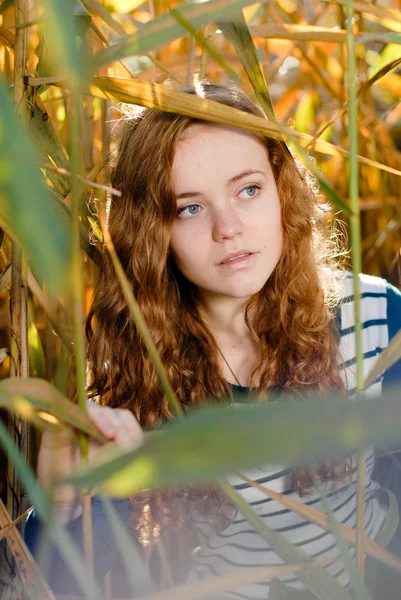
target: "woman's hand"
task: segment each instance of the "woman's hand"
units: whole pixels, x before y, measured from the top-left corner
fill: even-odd
[[[78,468],[80,461],[79,449],[68,432],[62,431],[56,433],[44,432],[41,443],[38,456],[37,474],[40,483],[45,490],[49,489],[55,479],[68,477],[72,472]],[[88,401],[87,405],[89,418],[97,428],[109,441],[121,446],[143,443],[143,432],[138,422],[130,410],[122,409],[114,409]],[[64,524],[81,515],[81,502],[76,503],[78,493],[70,486],[64,486],[57,489],[54,499],[56,503],[55,510],[56,518]],[[89,437],[88,459],[90,463],[100,452],[105,451],[105,445]]]

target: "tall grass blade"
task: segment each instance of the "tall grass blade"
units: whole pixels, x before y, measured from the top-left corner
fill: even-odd
[[[258,59],[257,52],[247,25],[241,12],[234,17],[227,21],[218,21],[219,26],[236,51],[243,65],[257,97],[268,118],[275,122],[279,131],[281,131],[284,137],[286,136],[306,165],[319,181],[322,189],[333,204],[348,214],[349,208],[346,203],[340,196],[320,169],[309,158],[298,141],[295,136],[300,133],[286,128],[277,121],[275,116],[273,107],[262,68]]]
[[[36,271],[41,274],[52,291],[59,293],[65,292],[67,287],[65,274],[68,269],[70,254],[70,245],[66,228],[60,220],[50,196],[42,182],[35,158],[35,152],[28,139],[27,134],[12,110],[8,100],[4,81],[0,81],[0,153],[2,157],[0,173],[0,220],[24,248],[32,260]],[[46,229],[42,226],[46,222]]]
[[[370,370],[365,380],[364,385],[365,389],[371,385],[376,379],[379,376],[395,364],[401,357],[401,331],[399,331],[391,340],[388,345],[380,354]]]
[[[265,111],[268,118],[274,121],[276,120],[272,103],[262,68],[258,59],[256,49],[246,22],[242,12],[238,12],[233,16],[226,20],[217,20],[216,24],[222,31],[224,35],[237,52],[239,56],[258,99]]]
[[[401,44],[401,35],[394,33],[377,33],[373,34],[367,34],[360,37],[357,41],[358,44],[367,44],[373,42],[390,43],[397,44]]]
[[[170,407],[175,416],[183,416],[183,410],[178,400],[175,395],[167,376],[165,369],[145,321],[143,317],[133,293],[129,282],[120,262],[109,234],[107,228],[103,233],[106,247],[111,259],[125,299],[135,324],[142,336],[144,342],[151,358]]]
[[[290,510],[295,512],[311,522],[321,527],[327,531],[332,531],[332,526],[327,517],[324,513],[302,502],[257,483],[251,480],[241,473],[240,476],[243,480],[266,496],[273,499]],[[401,559],[381,546],[377,543],[369,538],[365,536],[364,541],[367,553],[378,561],[388,566],[401,575]],[[356,534],[355,530],[339,522],[339,526],[344,537],[350,544],[356,546]]]
[[[355,600],[373,600],[371,595],[360,573],[354,564],[353,559],[350,553],[350,549],[346,541],[339,523],[336,518],[329,502],[325,491],[318,481],[316,471],[315,474],[315,480],[320,494],[322,505],[325,511],[333,533],[335,535],[338,548],[344,564],[349,574]],[[364,535],[363,544],[366,537]]]

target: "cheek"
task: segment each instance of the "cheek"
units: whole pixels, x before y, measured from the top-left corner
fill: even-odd
[[[177,266],[184,274],[194,269],[194,260],[198,254],[195,250],[197,246],[193,236],[188,236],[184,231],[177,231],[172,234],[170,245],[172,256]]]

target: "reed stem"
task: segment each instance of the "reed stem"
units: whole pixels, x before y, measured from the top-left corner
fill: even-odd
[[[350,233],[352,253],[352,262],[354,285],[355,329],[356,349],[356,377],[357,391],[361,392],[363,388],[363,364],[360,289],[360,280],[359,276],[362,270],[361,247],[361,235],[359,194],[358,137],[357,114],[357,93],[356,88],[357,76],[353,26],[354,8],[353,0],[347,0],[347,44],[348,92],[349,148],[350,156],[349,193],[349,204],[351,209],[350,220]],[[366,459],[365,454],[361,454],[358,461],[357,478],[358,482],[357,501],[357,564],[363,576],[365,555],[364,548],[365,513],[365,481]]]

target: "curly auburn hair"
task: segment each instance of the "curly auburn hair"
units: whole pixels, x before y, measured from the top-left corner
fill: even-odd
[[[198,312],[194,286],[177,270],[170,252],[170,236],[178,208],[170,179],[175,150],[183,132],[195,122],[216,128],[220,125],[151,108],[125,117],[111,170],[111,185],[121,191],[121,197],[114,197],[108,215],[108,228],[116,250],[163,362],[173,390],[184,408],[215,398],[225,398],[233,395],[219,364],[217,343]],[[338,334],[335,327],[336,287],[332,273],[337,264],[338,250],[319,201],[315,182],[301,165],[296,162],[284,143],[268,137],[258,136],[264,142],[280,198],[283,235],[282,255],[273,273],[260,291],[249,299],[245,313],[245,321],[260,349],[259,358],[249,374],[250,393],[260,393],[269,388],[278,387],[299,396],[331,389],[344,389],[338,366]],[[108,254],[104,251],[95,284],[93,303],[87,318],[88,356],[92,375],[89,393],[110,407],[130,408],[143,428],[153,427],[173,417],[143,341],[133,322]],[[267,117],[240,89],[202,82],[180,90],[222,103],[259,117]],[[351,462],[327,460],[316,467],[320,481],[344,481],[351,471]],[[303,469],[294,471],[293,486],[301,496],[313,487],[311,471]],[[248,317],[251,306],[256,316],[251,324]],[[256,373],[261,379],[255,384]],[[190,498],[191,492],[180,497]]]

